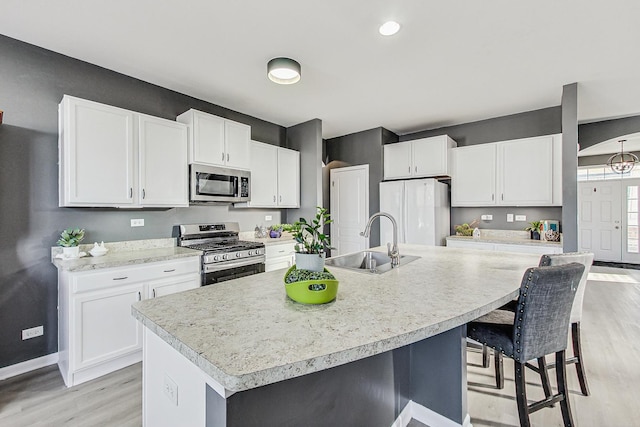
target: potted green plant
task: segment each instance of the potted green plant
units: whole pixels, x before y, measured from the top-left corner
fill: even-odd
[[[533,221],[528,224],[530,224],[526,229],[525,227],[525,231],[529,231],[531,239],[536,240],[540,240],[540,233],[542,225],[542,221]]]
[[[293,237],[296,242],[295,248],[296,268],[300,269],[320,272],[324,270],[324,261],[327,250],[331,249],[329,236],[323,233],[323,226],[331,223],[330,215],[325,208],[317,207],[317,212],[314,218],[309,223],[305,218],[301,218],[293,224],[292,233]]]
[[[71,259],[72,258],[79,258],[79,249],[78,244],[84,239],[85,233],[85,229],[73,228],[66,228],[61,234],[57,244],[63,248],[63,257]]]

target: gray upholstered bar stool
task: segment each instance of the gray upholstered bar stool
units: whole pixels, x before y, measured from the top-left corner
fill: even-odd
[[[588,274],[594,258],[594,253],[568,253],[543,255],[538,266],[546,266],[561,265],[575,262],[585,265],[585,270],[580,281],[573,304],[570,317],[573,357],[567,358],[566,364],[575,364],[582,395],[589,396],[589,391],[582,352],[580,324],[582,317],[582,309]],[[516,309],[517,301],[512,301],[499,309],[477,320],[492,323],[513,323],[513,313]],[[552,367],[553,363],[548,365],[544,359],[539,359],[537,368],[529,365],[529,367],[540,374],[545,395],[550,396],[551,390],[548,380],[547,368]],[[504,377],[502,367],[502,355],[497,351],[494,356],[495,361],[496,383],[498,388],[504,388]]]
[[[562,265],[531,268],[526,271],[521,283],[517,307],[512,324],[490,323],[476,321],[468,323],[467,332],[468,337],[492,348],[503,355],[514,359],[516,394],[521,427],[530,427],[529,414],[545,407],[560,403],[563,419],[565,426],[574,426],[566,386],[565,352],[572,304],[582,275],[585,269],[584,265],[577,263],[570,263]],[[525,367],[528,361],[541,358],[555,352],[555,364],[558,393],[529,405],[526,396]]]

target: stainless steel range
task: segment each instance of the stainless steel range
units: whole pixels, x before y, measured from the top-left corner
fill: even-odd
[[[224,281],[259,273],[265,271],[265,248],[263,243],[239,240],[239,224],[235,222],[227,222],[223,223],[179,225],[178,245],[184,247],[203,251],[202,260],[202,285],[204,286]]]

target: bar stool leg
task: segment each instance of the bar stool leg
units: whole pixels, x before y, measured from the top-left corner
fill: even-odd
[[[490,363],[489,360],[489,350],[487,345],[482,344],[482,364],[483,368],[488,368]]]
[[[549,380],[548,371],[546,365],[546,361],[544,357],[542,357],[537,359],[539,372],[541,379],[542,385],[546,399],[552,395],[552,392]]]
[[[530,427],[528,403],[526,392],[525,371],[525,363],[520,363],[514,360],[515,371],[515,375],[516,397],[521,427]]]
[[[556,352],[556,365],[555,363],[558,388],[558,393],[564,397],[560,402],[563,420],[565,427],[573,427],[574,425],[570,407],[569,397],[567,393],[566,379],[565,350]]]
[[[574,322],[571,326],[572,330],[571,330],[573,349],[573,353],[576,359],[576,369],[579,382],[582,394],[586,396],[590,394],[586,378],[584,365],[582,355],[581,345],[580,330],[580,322]]]
[[[495,368],[496,386],[499,390],[504,388],[504,382],[503,361],[503,357],[499,350],[494,349]]]

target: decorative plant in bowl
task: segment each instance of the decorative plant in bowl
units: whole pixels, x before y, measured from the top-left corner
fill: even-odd
[[[536,240],[540,240],[540,233],[542,225],[542,221],[532,221],[529,226],[525,229],[525,231],[529,231],[531,236],[531,239]]]
[[[301,218],[293,224],[292,234],[295,241],[297,242],[295,246],[296,267],[300,270],[308,270],[320,272],[324,271],[324,260],[327,250],[331,249],[329,236],[323,233],[323,226],[331,223],[330,215],[325,208],[317,207],[317,212],[314,218],[309,223],[305,218]]]
[[[269,227],[269,236],[272,238],[280,238],[283,230],[283,228],[282,224],[274,224]]]
[[[71,259],[72,258],[79,258],[79,249],[78,244],[84,239],[85,233],[85,229],[73,228],[66,228],[61,234],[57,244],[63,248],[63,257]]]

